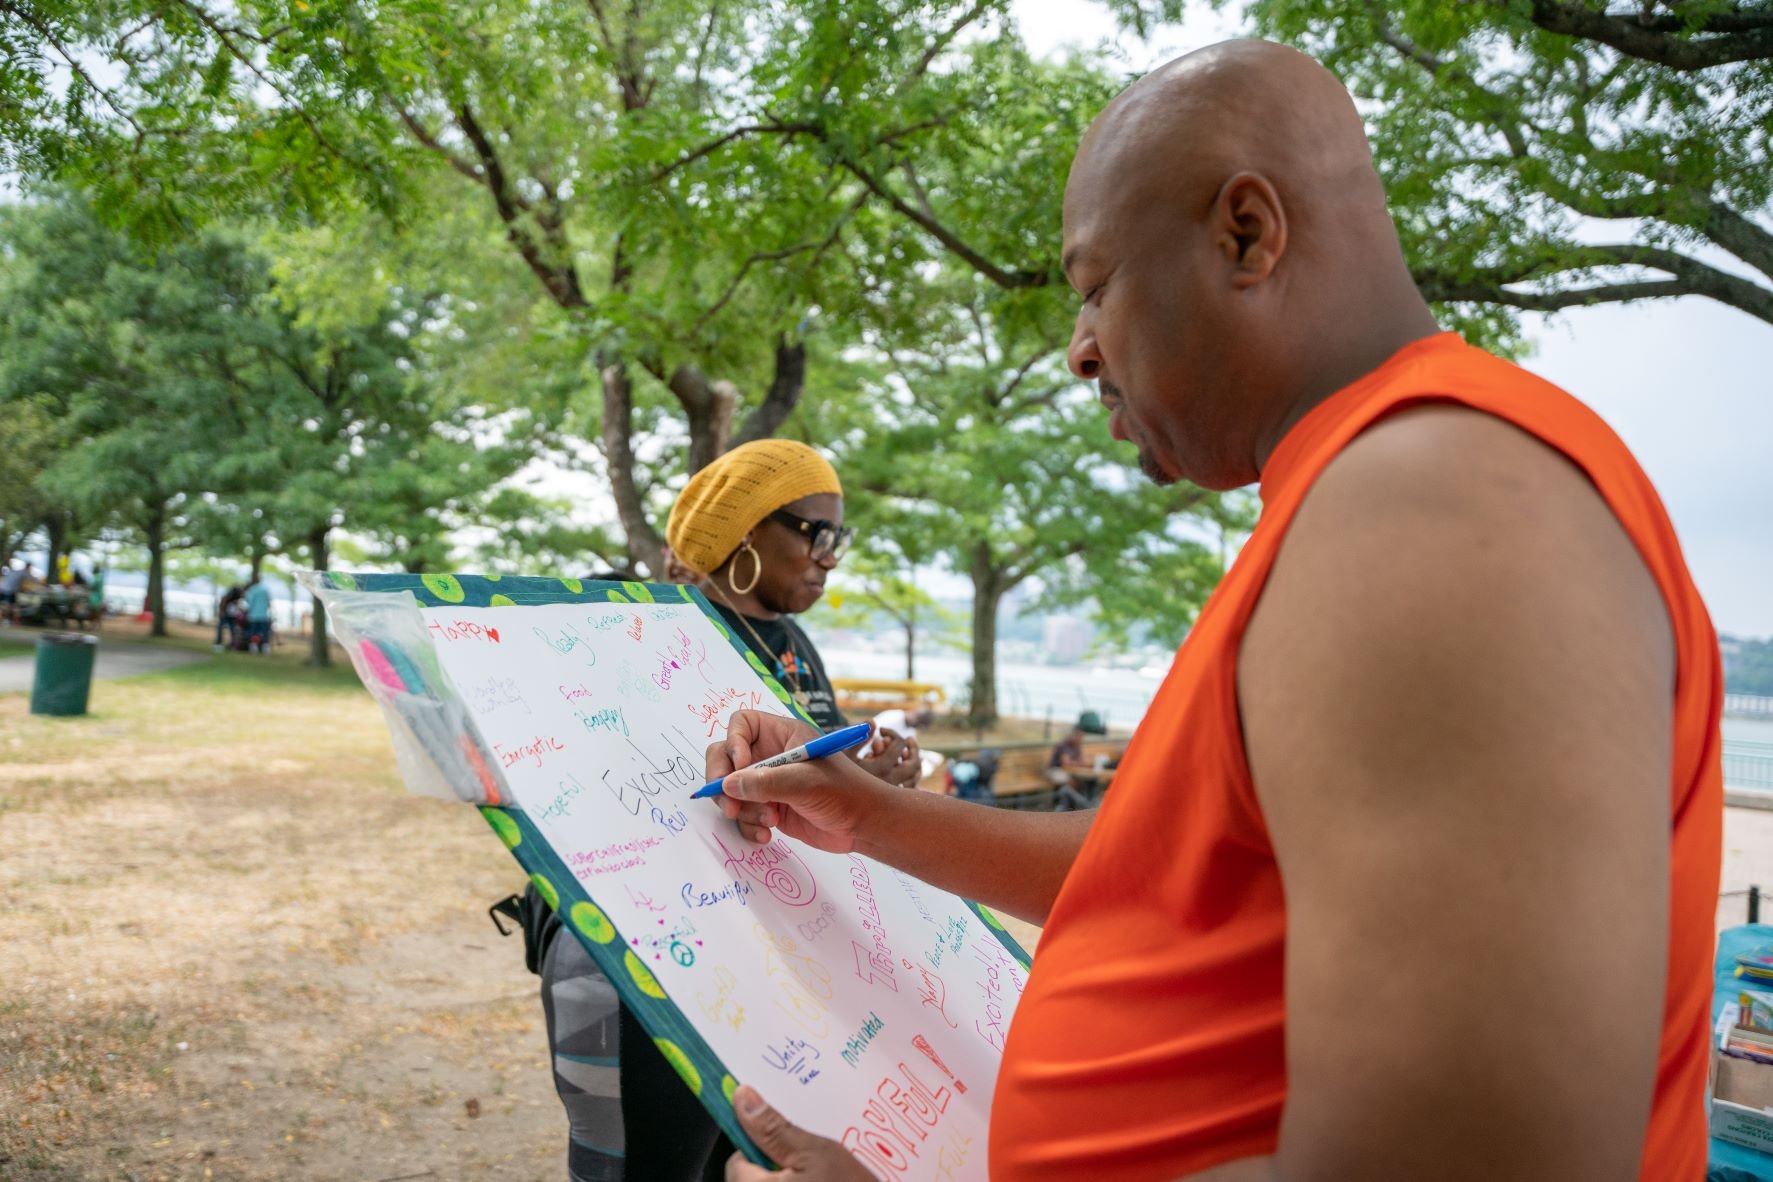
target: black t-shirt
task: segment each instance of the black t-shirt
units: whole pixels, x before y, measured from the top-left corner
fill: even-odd
[[[847,719],[838,709],[833,688],[818,653],[806,635],[790,617],[784,615],[772,620],[744,617],[723,603],[714,606],[735,636],[740,639],[796,698],[799,704],[817,725],[828,731],[847,725]]]
[[[1068,738],[1062,740],[1053,750],[1050,757],[1049,769],[1062,769],[1067,759],[1073,762],[1081,762],[1083,756],[1082,741]]]

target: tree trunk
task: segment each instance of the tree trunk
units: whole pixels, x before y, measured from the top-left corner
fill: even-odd
[[[738,398],[738,390],[729,382],[712,381],[696,367],[684,365],[672,372],[664,381],[684,410],[689,432],[688,468],[691,474],[706,466],[725,451]]]
[[[330,655],[326,624],[325,609],[319,598],[314,597],[312,608],[311,648],[307,663],[312,666],[325,667],[330,665]],[[307,543],[315,571],[324,572],[328,569],[328,556],[327,541],[331,526],[323,526],[310,533]]]
[[[151,615],[150,636],[163,637],[167,635],[164,582],[165,578],[164,559],[165,544],[164,533],[164,511],[156,509],[144,523],[144,533],[150,553],[144,606]]]
[[[632,444],[633,408],[631,384],[624,364],[619,359],[599,359],[603,398],[603,447],[613,495],[630,554],[645,563],[652,577],[661,577],[663,569],[663,541],[648,519],[634,476],[634,460]]]
[[[250,579],[256,579],[260,578],[263,564],[266,554],[264,543],[262,538],[255,543],[250,555]]]
[[[916,614],[914,608],[908,615],[905,622],[906,638],[906,667],[905,680],[910,681],[915,681],[915,652],[916,630]]]
[[[1002,597],[1006,590],[1002,571],[995,565],[988,541],[981,541],[974,544],[970,570],[973,586],[973,621],[972,625],[973,671],[970,713],[972,725],[981,728],[993,725],[998,719],[995,655],[997,616]]]

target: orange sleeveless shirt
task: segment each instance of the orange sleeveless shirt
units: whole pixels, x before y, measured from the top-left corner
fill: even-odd
[[[1506,420],[1559,451],[1585,472],[1630,536],[1665,599],[1678,652],[1670,804],[1671,880],[1667,984],[1654,1104],[1641,1161],[1641,1178],[1661,1182],[1703,1177],[1708,1143],[1703,1109],[1716,898],[1721,856],[1721,666],[1715,634],[1657,494],[1624,445],[1594,413],[1557,388],[1446,333],[1418,341],[1312,410],[1284,437],[1263,474],[1261,520],[1189,635],[1141,725],[1049,917],[1006,1046],[993,1107],[989,1155],[995,1181],[1166,1182],[1226,1161],[1274,1152],[1285,1095],[1283,962],[1287,917],[1278,870],[1247,762],[1237,703],[1236,672],[1240,642],[1291,520],[1320,471],[1357,435],[1388,413],[1423,402],[1460,404]]]

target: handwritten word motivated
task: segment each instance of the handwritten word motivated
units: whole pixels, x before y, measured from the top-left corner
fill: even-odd
[[[493,749],[503,768],[510,768],[527,760],[533,760],[535,766],[542,767],[545,757],[565,749],[559,738],[539,735],[535,739],[514,748],[507,748],[495,743]]]
[[[816,1046],[803,1039],[789,1037],[779,1046],[767,1044],[762,1058],[768,1066],[785,1073],[803,1085],[808,1084],[820,1074],[819,1069],[812,1066],[812,1061],[820,1058],[821,1053]]]
[[[945,1086],[932,1089],[903,1061],[895,1073],[887,1075],[861,1113],[861,1126],[850,1126],[841,1139],[844,1146],[880,1179],[894,1179],[905,1172],[929,1150],[928,1140],[952,1101],[953,1093]]]
[[[735,878],[719,887],[711,890],[700,890],[694,882],[686,882],[681,889],[680,896],[685,906],[698,908],[715,906],[727,901],[736,901],[742,906],[749,907],[749,897],[755,888],[750,883]]]
[[[446,622],[430,619],[427,626],[432,633],[439,638],[450,641],[471,640],[500,643],[500,635],[497,629],[471,621],[455,620]]]
[[[808,906],[814,901],[817,885],[810,871],[788,841],[777,834],[768,845],[734,850],[716,833],[708,836],[716,852],[724,856],[726,867],[742,873],[782,903],[793,906]]]
[[[575,777],[569,774],[558,783],[559,790],[546,806],[538,813],[541,819],[548,820],[563,817],[570,813],[575,802],[585,791],[584,785]]]
[[[470,688],[468,695],[470,705],[478,714],[489,715],[509,706],[519,707],[527,714],[533,713],[514,679],[491,676],[484,683]]]
[[[872,1010],[858,1032],[846,1040],[840,1056],[849,1066],[854,1067],[862,1054],[884,1027],[884,1023]]]
[[[897,993],[898,985],[894,977],[893,951],[888,945],[866,861],[851,853],[850,879],[864,930],[871,938],[872,948],[852,939],[855,955],[857,977],[871,984],[882,983]]]

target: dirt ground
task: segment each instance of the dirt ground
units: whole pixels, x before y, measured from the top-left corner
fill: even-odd
[[[152,677],[94,684],[91,715],[75,720],[30,717],[23,693],[0,696],[0,1182],[181,1182],[196,1178],[260,1182],[560,1179],[565,1133],[550,1077],[535,979],[523,968],[520,937],[499,938],[485,907],[520,884],[518,869],[473,810],[404,794],[380,717],[347,668],[321,674],[300,667],[298,646],[270,660],[234,655]],[[1773,812],[1733,807],[1726,813],[1724,891],[1773,884]],[[1743,898],[1720,899],[1719,926],[1743,921]],[[1039,932],[1009,921],[1030,949]]]
[[[500,939],[484,909],[522,881],[515,865],[473,811],[403,794],[379,716],[346,670],[322,677],[288,663],[240,656],[149,678],[94,685],[92,715],[79,720],[29,717],[24,695],[0,695],[0,1017],[0,1178],[19,1181],[209,1179],[533,1179],[559,1177],[565,1137],[549,1074],[539,1004],[516,937]]]

